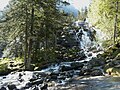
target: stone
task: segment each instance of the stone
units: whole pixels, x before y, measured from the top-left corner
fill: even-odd
[[[71,67],[74,69],[77,69],[84,66],[84,64],[83,63],[75,62],[73,63],[71,63]]]
[[[20,78],[24,75],[20,73],[19,73],[19,79],[22,79]]]
[[[8,90],[4,87],[1,87],[0,90]]]
[[[50,76],[55,75],[57,75],[58,77],[59,73],[60,72],[54,72],[50,73]]]
[[[80,52],[79,56],[79,60],[84,60],[86,57],[87,56],[83,53],[85,52]]]
[[[88,57],[92,56],[92,53],[88,53]]]
[[[33,80],[32,85],[38,85],[43,83],[44,79],[38,79],[34,81]]]
[[[47,75],[48,74],[44,72],[40,72],[37,74],[41,77],[46,77]]]
[[[58,76],[58,80],[59,79],[65,80],[66,76],[61,75],[63,76]]]
[[[95,70],[94,69],[91,73],[92,76],[99,76],[103,75],[102,71],[99,69]]]
[[[52,80],[56,80],[57,79],[57,75],[52,75],[50,76]]]
[[[59,70],[63,72],[66,71],[72,70],[73,69],[69,66],[61,66]]]
[[[30,82],[26,83],[26,84],[24,88],[24,89],[28,89],[33,86],[32,85],[32,84],[33,83]]]
[[[41,85],[41,90],[46,90],[48,86],[49,85],[45,83]]]
[[[16,90],[17,89],[16,85],[12,84],[7,86],[9,90]]]
[[[88,62],[92,67],[101,66],[105,65],[105,60],[104,60],[101,58],[93,58]]]
[[[87,65],[83,66],[82,70],[81,68],[80,76],[85,75],[90,75],[90,73],[92,69],[91,65]]]
[[[40,89],[36,86],[31,89],[33,90],[38,90]]]

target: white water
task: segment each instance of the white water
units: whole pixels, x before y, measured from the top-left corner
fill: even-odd
[[[76,32],[75,36],[73,36],[77,39],[75,40],[78,40],[80,44],[80,48],[83,49],[84,52],[87,57],[85,60],[75,61],[78,62],[82,62],[91,60],[92,58],[97,56],[98,54],[103,52],[104,51],[93,52],[93,50],[92,50],[88,50],[91,48],[95,48],[94,50],[98,50],[102,48],[100,46],[99,44],[99,48],[97,42],[95,40],[91,41],[89,36],[89,32],[87,31],[83,31],[85,30],[82,28],[77,32],[73,30],[70,30],[70,32]],[[19,90],[22,86],[23,88],[29,81],[32,77],[34,72],[30,72],[26,71],[27,72],[17,72],[13,74],[8,74],[10,75],[5,76],[5,78],[3,79],[4,76],[0,77],[0,86],[2,86],[8,84],[15,84]],[[62,62],[59,64],[52,65],[47,68],[40,71],[38,72],[43,72],[47,73],[52,72],[59,72],[60,65],[61,66],[70,66],[72,62]],[[19,79],[19,75],[21,73],[23,74],[24,73],[26,74],[22,76],[23,81],[24,80],[23,82],[19,82],[18,79]],[[60,84],[64,85],[66,82],[67,80],[68,82],[69,78],[64,79],[66,80],[62,80],[61,79],[62,83],[57,83],[55,84]],[[76,27],[80,27],[78,26],[85,24],[82,22],[81,24],[78,20],[77,22],[74,23],[76,23]],[[80,39],[79,34],[82,32],[83,33],[81,37]],[[93,32],[92,29],[87,28],[91,31],[90,32]],[[91,53],[92,55],[90,56],[87,54]],[[76,73],[79,71],[75,71],[72,73]]]

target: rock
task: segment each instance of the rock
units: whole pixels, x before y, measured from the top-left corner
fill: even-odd
[[[88,62],[92,67],[102,66],[105,65],[105,60],[104,60],[101,58],[91,58],[93,59]]]
[[[23,82],[25,80],[23,79],[17,79],[21,82]]]
[[[32,84],[33,83],[30,82],[26,83],[26,84],[24,88],[24,89],[28,89],[33,86],[32,85]]]
[[[90,72],[84,72],[83,76],[84,74],[84,76],[89,75],[90,75]]]
[[[40,89],[36,86],[31,89],[33,90],[38,90]]]
[[[60,72],[60,77],[61,75],[65,76],[66,72]]]
[[[119,60],[120,58],[120,53],[113,59],[115,60]]]
[[[73,63],[71,63],[71,67],[74,69],[77,69],[84,66],[84,64],[83,63],[75,62]]]
[[[102,71],[99,69],[95,70],[94,69],[91,73],[92,76],[99,76],[103,75]]]
[[[38,79],[34,81],[33,80],[32,85],[38,85],[43,83],[44,79]]]
[[[73,70],[66,72],[67,79],[68,78],[72,78],[74,74],[74,71]]]
[[[92,53],[88,53],[88,57],[92,56]]]
[[[72,70],[73,69],[69,66],[61,66],[59,70],[63,72],[66,71]]]
[[[79,70],[76,70],[74,73],[74,75],[81,75],[83,73]]]
[[[9,90],[16,90],[17,89],[16,85],[12,84],[13,85],[9,85],[7,86]]]
[[[81,52],[80,52],[79,56],[79,60],[83,60],[87,57],[86,56],[83,51]]]
[[[4,87],[1,87],[0,90],[8,90]]]
[[[44,72],[40,72],[36,74],[38,74],[38,76],[42,77],[46,77],[47,75],[48,74]]]
[[[19,79],[22,79],[20,78],[24,75],[20,73],[19,73]]]
[[[57,75],[52,75],[50,76],[52,80],[56,80],[57,79]]]
[[[63,76],[58,76],[58,80],[59,79],[65,80],[66,76],[61,75]]]
[[[59,73],[60,72],[54,72],[50,73],[50,76],[55,75],[57,75],[58,77]]]
[[[92,69],[91,65],[87,65],[83,66],[83,68],[81,70],[80,76],[81,75],[90,75],[91,69]]]
[[[111,67],[106,69],[106,72],[110,75],[120,77],[120,65],[116,65],[118,66]]]
[[[44,83],[43,85],[42,83],[41,90],[47,90],[48,84]]]
[[[54,81],[52,81],[46,84],[48,84],[48,88],[49,87],[55,86],[56,82]]]

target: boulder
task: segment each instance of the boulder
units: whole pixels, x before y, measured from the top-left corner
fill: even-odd
[[[28,89],[33,86],[32,85],[32,84],[33,83],[30,82],[26,83],[26,84],[24,88],[24,89]]]
[[[38,85],[43,83],[44,79],[38,79],[34,81],[33,80],[32,85]]]
[[[92,53],[88,53],[88,57],[92,56]]]
[[[38,90],[40,89],[36,86],[35,86],[31,89],[34,90]]]
[[[77,69],[84,66],[84,64],[83,63],[75,62],[73,63],[71,63],[71,68],[76,69]]]
[[[8,90],[4,87],[1,87],[0,90]]]
[[[99,76],[103,75],[103,72],[99,69],[95,70],[94,69],[91,73],[92,76]]]
[[[93,59],[88,62],[92,67],[101,66],[105,65],[105,60],[104,60],[101,58],[91,58]]]
[[[66,71],[72,70],[73,69],[69,66],[62,66],[58,69],[63,72]]]
[[[82,67],[84,68],[81,69],[81,71],[80,75],[90,75],[92,68],[92,66],[90,65],[86,65]]]
[[[48,84],[45,83],[41,85],[41,90],[47,90]]]
[[[60,75],[62,76],[58,76],[58,79],[65,80],[66,78],[66,76]]]
[[[56,80],[57,79],[57,75],[52,75],[49,77],[53,80]]]
[[[12,84],[7,86],[9,90],[16,90],[17,89],[16,85]]]
[[[87,57],[86,56],[84,52],[80,52],[79,55],[79,60],[83,60]]]

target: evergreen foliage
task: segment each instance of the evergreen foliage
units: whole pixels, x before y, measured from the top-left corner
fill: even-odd
[[[68,2],[63,2],[60,0],[11,0],[5,11],[3,12],[4,16],[0,23],[1,32],[0,36],[2,41],[5,41],[7,46],[6,45],[6,49],[9,48],[8,53],[10,50],[10,52],[7,57],[21,57],[21,59],[24,55],[24,60],[25,68],[29,70],[30,68],[31,63],[36,63],[44,61],[52,61],[56,60],[56,55],[55,51],[57,46],[57,41],[58,35],[57,33],[61,30],[63,30],[63,27],[67,24],[68,26],[71,22],[71,19],[70,19],[72,16],[65,15],[64,12],[60,11],[59,8],[59,4],[62,3],[66,5],[70,5],[69,4]]]
[[[119,37],[120,33],[120,9],[119,11],[120,5],[120,0],[92,0],[89,10],[88,14],[89,20],[93,26],[95,26],[100,29],[110,37],[106,39],[108,40],[106,41],[110,40],[109,45],[110,43],[112,44],[114,43],[110,41],[113,40],[115,37],[117,42],[118,42],[120,38],[119,39],[120,35]],[[116,3],[118,2],[118,4],[116,7]],[[116,31],[114,31],[115,29],[116,27]],[[117,19],[116,17],[117,14]],[[117,9],[118,7],[118,11]]]

